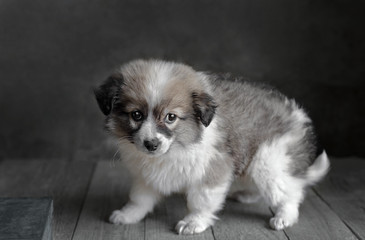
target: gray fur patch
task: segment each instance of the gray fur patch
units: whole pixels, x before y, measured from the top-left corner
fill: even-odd
[[[265,85],[261,85],[253,83],[245,82],[229,79],[229,75],[220,76],[216,75],[209,75],[210,81],[213,87],[213,95],[218,106],[216,111],[217,118],[221,118],[224,123],[221,130],[226,132],[226,151],[234,158],[235,164],[235,172],[240,175],[244,173],[261,144],[272,141],[277,137],[281,136],[289,132],[305,132],[304,136],[297,142],[290,145],[287,154],[291,156],[292,161],[289,167],[292,174],[298,176],[302,175],[314,160],[315,156],[315,138],[310,120],[301,122],[293,116],[293,112],[297,111],[305,117],[307,117],[306,113],[298,107],[294,100],[290,100],[276,90]]]

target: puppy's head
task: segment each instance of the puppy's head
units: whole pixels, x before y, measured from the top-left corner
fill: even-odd
[[[106,115],[106,127],[121,140],[134,144],[139,150],[149,155],[158,156],[166,153],[174,146],[186,147],[200,141],[204,128],[209,126],[215,114],[216,104],[208,91],[208,84],[201,75],[188,66],[181,64],[153,60],[147,61],[138,60],[127,64],[111,76],[99,87],[94,92],[101,111]]]

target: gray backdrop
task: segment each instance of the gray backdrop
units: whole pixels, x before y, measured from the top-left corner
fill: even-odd
[[[92,87],[105,79],[112,70],[125,61],[137,58],[159,58],[184,62],[193,66],[197,69],[231,73],[270,83],[305,107],[314,120],[320,140],[329,154],[338,156],[351,155],[365,156],[364,102],[365,48],[364,8],[360,1],[268,0],[227,0],[218,2],[206,0],[184,1],[170,0],[88,0],[31,0],[0,0],[0,158],[32,158],[83,159],[113,158],[114,152],[102,128],[103,117],[93,98]]]

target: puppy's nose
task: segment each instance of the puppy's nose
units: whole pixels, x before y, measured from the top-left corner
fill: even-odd
[[[151,140],[146,140],[144,141],[144,145],[148,151],[152,152],[156,150],[160,144],[160,141],[156,138],[155,138]]]

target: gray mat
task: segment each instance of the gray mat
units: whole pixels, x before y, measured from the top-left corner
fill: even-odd
[[[41,240],[52,239],[51,225],[53,208],[53,200],[50,198],[0,198],[0,239],[14,239]]]

